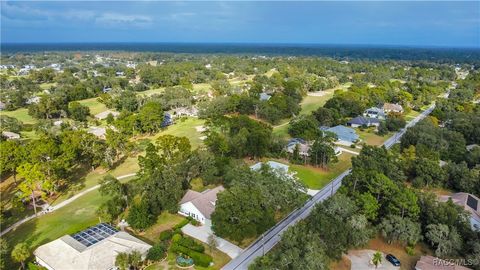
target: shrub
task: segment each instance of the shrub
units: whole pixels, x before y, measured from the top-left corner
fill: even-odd
[[[414,256],[415,254],[415,252],[414,247],[410,246],[407,246],[405,249],[407,254],[410,256]]]
[[[213,260],[211,256],[195,251],[183,246],[182,246],[175,243],[171,245],[171,250],[176,253],[182,253],[187,255],[193,259],[196,265],[204,267],[208,267]]]
[[[181,239],[182,239],[182,235],[177,233],[175,234],[174,234],[172,238],[172,242],[176,243],[177,242]]]
[[[166,254],[167,246],[163,241],[152,246],[149,250],[146,257],[148,260],[159,261],[164,258],[165,258]]]
[[[161,232],[159,236],[159,240],[162,241],[171,240],[174,233],[172,230],[169,230]]]
[[[178,241],[174,242],[179,245],[183,246],[192,250],[203,253],[205,250],[204,246],[200,244],[199,244],[192,239],[190,238],[183,237],[178,240]]]
[[[183,220],[182,221],[173,227],[173,231],[174,230],[180,229],[190,222],[190,220],[188,218]]]
[[[194,219],[193,218],[190,222],[192,225],[197,226],[201,223],[200,222]]]

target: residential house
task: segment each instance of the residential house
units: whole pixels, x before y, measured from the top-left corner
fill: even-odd
[[[161,124],[162,129],[163,128],[173,124],[172,116],[168,113],[165,113],[164,115],[164,119]]]
[[[124,72],[122,71],[118,71],[115,73],[117,77],[119,77],[124,76]]]
[[[270,167],[272,170],[278,174],[282,174],[286,175],[290,177],[293,177],[294,173],[289,173],[289,167],[288,165],[273,161],[269,161],[265,163],[259,162],[251,166],[250,167],[251,170],[256,171],[260,170],[264,164]]]
[[[391,112],[396,113],[403,113],[404,111],[403,107],[401,105],[397,104],[388,103],[384,103],[382,107],[385,113],[387,113],[387,114]]]
[[[139,239],[123,231],[119,231],[113,227],[105,223],[101,223],[73,235],[66,235],[53,241],[39,247],[33,252],[37,263],[49,270],[62,270],[66,269],[85,270],[105,270],[116,269],[115,262],[116,256],[120,253],[130,253],[137,250],[144,258],[151,246]]]
[[[354,127],[352,128],[363,127],[368,127],[372,126],[379,127],[380,123],[380,120],[376,118],[372,118],[368,117],[359,116],[352,119],[347,122],[347,126]]]
[[[112,89],[111,87],[103,87],[102,91],[103,93],[107,93],[113,90]]]
[[[431,256],[421,256],[421,258],[417,262],[415,266],[415,270],[470,270],[470,268],[466,268],[466,267],[455,264],[449,261],[443,260],[439,258]]]
[[[32,97],[28,99],[27,98],[26,104],[38,104],[40,102],[41,98],[42,97],[37,96],[33,96],[35,97]]]
[[[86,132],[92,134],[101,139],[105,139],[106,137],[106,129],[103,127],[89,127],[88,131]]]
[[[359,140],[359,136],[354,129],[340,125],[338,125],[334,127],[321,127],[320,129],[324,131],[334,133],[337,137],[337,144],[345,145],[346,146],[350,146],[355,143]]]
[[[364,111],[363,115],[364,117],[375,118],[382,120],[383,120],[387,117],[385,117],[385,113],[383,109],[383,108],[372,107]]]
[[[2,136],[6,138],[8,140],[13,140],[20,139],[20,135],[16,133],[8,131],[2,131]]]
[[[111,114],[114,118],[119,117],[117,116],[121,114],[120,113],[116,111],[111,110],[108,110],[104,111],[95,115],[95,118],[101,120],[105,119]]]
[[[260,101],[268,101],[271,97],[271,95],[262,92],[259,97]]]
[[[193,190],[188,190],[180,202],[180,209],[178,213],[185,216],[189,216],[193,218],[203,224],[210,226],[211,224],[211,215],[215,209],[215,205],[217,198],[217,194],[225,190],[223,186],[219,186],[215,188],[207,190],[201,193]]]
[[[299,149],[299,154],[302,156],[308,156],[309,148],[310,150],[310,144],[306,141],[300,138],[292,138],[287,144],[285,148],[286,152],[293,154],[294,151],[297,145],[298,145]]]
[[[198,115],[198,109],[195,107],[189,107],[191,108],[185,107],[181,107],[173,109],[173,116],[176,117],[186,116],[191,117],[197,117]]]
[[[439,201],[447,202],[450,198],[454,203],[464,208],[470,215],[470,223],[473,230],[480,231],[480,199],[473,195],[468,193],[464,193],[460,192],[461,193],[455,193],[451,195],[441,196],[439,197]]]

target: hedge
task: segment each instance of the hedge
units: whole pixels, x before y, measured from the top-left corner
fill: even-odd
[[[189,223],[190,221],[189,219],[185,219],[183,220],[179,223],[173,227],[173,230],[179,229],[183,227]]]
[[[171,251],[178,253],[182,253],[186,255],[187,255],[193,259],[196,265],[204,267],[208,267],[213,260],[212,257],[206,254],[195,251],[175,243],[171,245]]]
[[[195,251],[202,253],[205,251],[205,247],[203,245],[199,244],[193,240],[194,239],[182,237],[176,241],[176,244],[180,245]]]

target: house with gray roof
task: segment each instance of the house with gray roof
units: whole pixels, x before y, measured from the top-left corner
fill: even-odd
[[[359,116],[352,119],[347,122],[347,126],[354,127],[352,128],[363,127],[368,127],[373,126],[378,127],[380,124],[380,120],[376,118],[372,118],[368,117]]]
[[[178,213],[185,216],[189,216],[193,218],[203,224],[211,224],[210,218],[215,209],[215,205],[217,198],[217,194],[225,190],[223,186],[219,186],[215,188],[207,190],[201,193],[193,190],[188,190],[180,202],[180,209]]]
[[[470,214],[470,223],[473,230],[480,231],[480,199],[473,195],[472,194],[460,192],[461,193],[455,193],[450,195],[440,196],[439,201],[445,202],[452,199],[452,202],[462,207],[466,211]]]
[[[338,125],[334,127],[321,127],[320,129],[326,132],[330,132],[336,135],[337,139],[337,143],[342,145],[349,146],[355,143],[359,140],[359,136],[354,129],[342,125]]]
[[[382,120],[385,120],[385,112],[383,108],[372,107],[364,111],[363,115],[364,117],[375,118]]]
[[[268,101],[271,97],[272,96],[266,93],[260,93],[259,99],[261,100],[259,101]]]

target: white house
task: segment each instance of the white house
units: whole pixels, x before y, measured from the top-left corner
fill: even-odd
[[[87,134],[88,133],[92,134],[101,139],[105,139],[106,137],[106,129],[103,127],[96,127],[92,126],[87,130]]]
[[[385,118],[385,113],[383,109],[383,108],[372,107],[364,111],[363,115],[364,117],[375,118],[382,120],[386,119]]]
[[[468,193],[464,193],[460,192],[461,193],[455,193],[451,195],[441,196],[439,197],[439,201],[447,202],[450,198],[454,203],[464,208],[470,215],[470,221],[472,229],[475,230],[480,231],[480,199],[473,195]]]
[[[207,190],[201,193],[193,190],[188,190],[180,202],[180,209],[178,213],[185,216],[189,216],[193,218],[203,224],[211,224],[210,218],[215,209],[215,205],[217,198],[217,194],[225,190],[223,186],[219,186],[213,189]]]
[[[101,223],[73,235],[66,235],[53,241],[38,247],[34,252],[35,258],[38,264],[49,270],[62,270],[66,269],[85,270],[106,270],[115,269],[115,260],[118,253],[123,252],[130,253],[133,251],[139,251],[144,257],[152,246],[125,232],[117,230],[108,224]]]
[[[16,133],[8,131],[3,131],[2,134],[2,136],[6,138],[7,140],[11,140],[20,139],[20,135]]]

